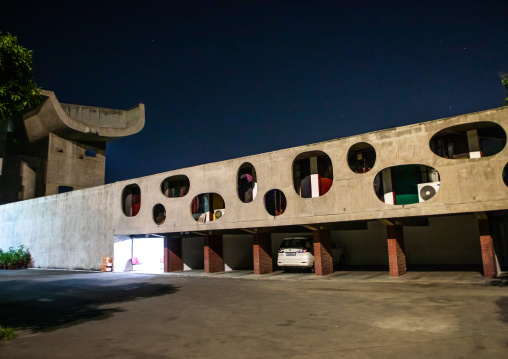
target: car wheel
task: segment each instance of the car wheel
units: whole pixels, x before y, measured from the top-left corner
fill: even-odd
[[[282,267],[282,272],[284,273],[288,273],[290,269],[287,267]]]

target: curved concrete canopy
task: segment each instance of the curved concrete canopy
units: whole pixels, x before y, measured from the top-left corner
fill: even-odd
[[[102,141],[108,141],[137,133],[144,127],[145,119],[145,113],[144,104],[140,103],[137,107],[127,110],[120,110],[60,103],[53,92],[43,90],[41,93],[45,98],[41,104],[34,110],[24,115],[24,122],[28,138],[32,142],[48,137],[50,132],[71,140],[97,142]]]

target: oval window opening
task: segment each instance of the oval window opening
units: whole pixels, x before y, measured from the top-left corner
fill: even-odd
[[[506,133],[500,125],[492,122],[475,122],[446,128],[436,133],[431,139],[429,144],[433,153],[443,158],[452,159],[457,159],[476,158],[492,156],[503,150],[506,144]]]
[[[377,174],[374,180],[374,190],[379,199],[387,204],[394,205],[404,205],[424,202],[434,197],[437,193],[440,187],[440,176],[437,170],[429,166],[412,164],[410,165],[402,165],[385,168]]]
[[[165,207],[161,204],[156,204],[153,208],[153,216],[154,222],[158,225],[160,225],[164,223],[166,218],[166,214]]]
[[[124,214],[128,217],[132,217],[136,216],[139,212],[141,203],[141,195],[139,186],[136,184],[132,184],[125,187],[122,194],[122,207]]]
[[[165,179],[161,182],[161,191],[165,196],[170,198],[177,197],[184,197],[188,192],[190,187],[190,183],[188,177],[184,175],[175,175],[177,176],[172,176]]]
[[[319,197],[327,193],[330,189],[333,183],[333,168],[331,159],[327,154],[321,151],[312,151],[299,154],[293,162],[293,180],[295,191],[303,198]]]
[[[354,145],[349,149],[348,154],[348,164],[351,170],[356,173],[365,173],[370,171],[373,167],[375,163],[376,159],[376,153],[374,148],[370,144],[363,142]]]
[[[200,194],[193,198],[191,205],[191,213],[193,217],[197,222],[204,223],[221,219],[225,212],[225,203],[223,199],[219,194],[215,193],[204,193]]]
[[[265,194],[264,199],[265,208],[271,216],[278,216],[284,213],[287,205],[286,197],[282,191],[278,189],[272,189]]]
[[[250,163],[246,162],[239,167],[237,185],[239,198],[242,202],[247,203],[252,202],[255,198],[257,194],[257,178],[255,168]]]
[[[508,164],[506,164],[503,170],[502,176],[503,180],[503,181],[507,187],[508,185]]]

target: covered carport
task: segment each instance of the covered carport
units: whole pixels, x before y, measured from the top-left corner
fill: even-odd
[[[218,231],[174,233],[165,234],[165,272],[195,269],[202,269],[207,273],[211,273],[236,270],[252,270],[257,274],[271,273],[276,267],[277,249],[284,238],[291,236],[313,236],[316,266],[316,275],[325,275],[333,272],[331,260],[331,244],[333,243],[343,248],[346,254],[347,269],[356,270],[370,269],[389,270],[392,276],[404,275],[407,270],[422,268],[429,270],[481,270],[484,257],[489,254],[482,250],[480,228],[481,218],[474,214],[460,214],[455,215],[424,217],[410,217],[380,220],[342,222],[262,228],[252,228]]]

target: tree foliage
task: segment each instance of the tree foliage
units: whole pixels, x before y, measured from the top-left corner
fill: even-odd
[[[508,105],[508,73],[506,73],[500,72],[499,75],[501,79],[502,83],[505,88],[507,93],[506,92],[505,105]]]
[[[32,51],[28,50],[17,43],[17,37],[8,34],[4,35],[0,32],[0,123],[3,123],[17,114],[22,113],[37,105],[40,101],[40,89],[33,80],[33,64]]]

